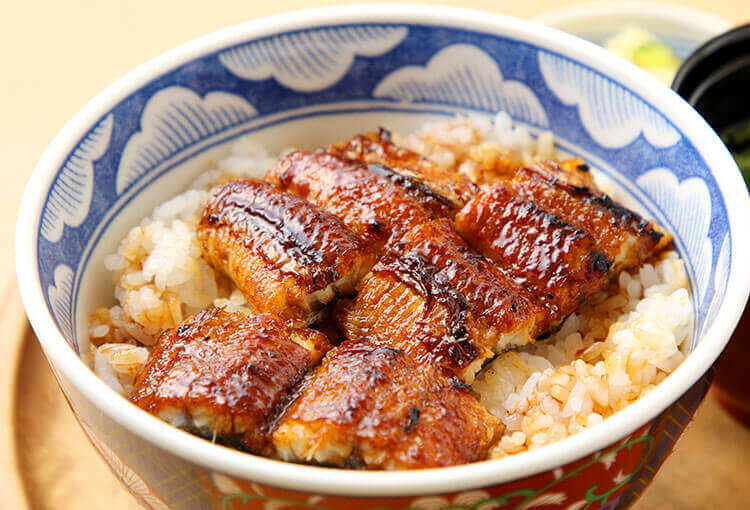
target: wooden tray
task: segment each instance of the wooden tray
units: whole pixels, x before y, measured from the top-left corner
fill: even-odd
[[[119,484],[81,431],[58,387],[36,340],[26,321],[14,282],[10,283],[0,302],[0,313],[5,334],[5,355],[0,362],[0,443],[11,447],[0,449],[0,507],[18,509],[62,510],[85,507],[117,510],[136,507],[136,502]],[[750,431],[728,417],[709,395],[672,456],[667,461],[652,485],[634,508],[640,509],[736,509],[745,508],[750,497]]]

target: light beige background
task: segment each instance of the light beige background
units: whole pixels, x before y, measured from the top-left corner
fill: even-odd
[[[200,35],[242,21],[291,9],[351,2],[295,0],[112,0],[72,0],[68,1],[0,0],[0,164],[3,172],[0,184],[0,285],[12,271],[12,240],[17,206],[26,181],[39,155],[66,120],[97,92],[129,70],[161,52]],[[13,368],[14,347],[0,362],[0,452],[8,452],[11,432],[3,427],[14,420],[20,427],[15,431],[30,502],[36,508],[107,507],[111,510],[133,506],[133,500],[119,489],[94,450],[86,445],[46,367],[36,344],[28,343],[22,351],[18,389],[34,404],[23,408],[11,421],[13,407],[6,386],[17,380],[9,368]],[[734,501],[750,498],[748,464],[744,456],[750,446],[750,433],[722,414],[712,400],[700,412],[695,426],[640,504],[638,508],[730,508]],[[574,3],[569,0],[476,0],[433,2],[442,4],[474,7],[521,17],[531,16],[551,7]],[[750,0],[687,0],[679,3],[708,10],[737,23],[750,19]],[[14,298],[5,296],[0,304],[5,352],[19,336],[20,312],[16,305],[6,305]],[[57,453],[62,445],[81,444],[77,450]],[[9,489],[1,482],[0,508]],[[45,423],[55,423],[55,429],[49,431]],[[38,413],[48,419],[40,422]]]

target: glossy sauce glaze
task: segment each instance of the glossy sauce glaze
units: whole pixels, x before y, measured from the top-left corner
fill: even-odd
[[[535,204],[518,198],[510,185],[499,184],[483,191],[463,208],[456,217],[456,229],[473,248],[497,263],[512,275],[515,281],[531,292],[535,298],[546,305],[550,313],[550,322],[556,322],[576,309],[582,300],[599,290],[604,284],[612,262],[606,255],[597,249],[595,241],[585,230],[575,227],[558,216],[547,212]]]
[[[469,311],[500,334],[518,329],[522,324],[534,329],[531,325],[542,312],[542,308],[534,303],[534,298],[513,280],[505,271],[482,256],[472,251],[456,232],[449,220],[439,220],[423,224],[409,231],[399,242],[394,251],[401,251],[403,260],[420,259],[423,264],[377,264],[372,273],[391,273],[426,298],[452,307],[458,304],[454,295],[459,297]],[[460,306],[454,309],[460,314]]]
[[[322,152],[311,153],[295,152],[284,157],[266,176],[267,180],[280,188],[319,205],[340,218],[355,232],[379,251],[392,237],[397,238],[414,226],[436,218],[453,216],[454,209],[449,201],[423,183],[397,173],[380,165],[373,166],[339,158]]]
[[[346,293],[351,292],[356,281],[367,271],[374,261],[374,254],[370,253],[364,242],[336,217],[319,207],[288,193],[284,193],[261,181],[246,179],[230,182],[219,189],[212,198],[204,211],[198,231],[210,263],[230,276],[243,292],[253,308],[262,312],[273,312],[289,318],[306,318],[312,310],[307,298],[348,276],[345,287],[335,290]]]
[[[162,334],[147,363],[137,377],[130,398],[132,402],[149,412],[204,436],[254,452],[267,452],[270,423],[305,374],[331,347],[325,335],[313,330],[284,323],[277,317],[266,314],[250,317],[217,309],[210,309],[198,313],[177,327]]]
[[[518,197],[533,202],[538,206],[571,224],[586,231],[595,239],[598,249],[614,262],[613,266],[616,271],[638,264],[670,243],[671,239],[663,231],[634,212],[613,201],[610,197],[587,186],[577,185],[567,181],[555,162],[550,161],[545,163],[519,169],[512,181],[511,186]]]
[[[546,313],[543,306],[535,302],[530,294],[490,261],[472,251],[454,231],[450,221],[444,219],[419,225],[410,231],[384,255],[365,279],[357,299],[337,316],[339,323],[347,338],[368,339],[405,350],[420,360],[429,359],[465,381],[471,381],[483,362],[512,341],[521,344],[531,341],[540,332],[537,325],[542,322]]]
[[[325,150],[329,153],[347,159],[359,161],[368,164],[379,164],[394,170],[400,174],[413,178],[424,183],[451,201],[452,207],[458,209],[474,196],[478,190],[477,186],[464,176],[458,173],[446,171],[428,159],[408,149],[392,143],[390,132],[380,127],[378,131],[356,136],[346,142],[329,145]]]
[[[500,422],[483,407],[463,384],[443,375],[431,363],[417,363],[401,350],[386,346],[376,346],[367,342],[347,341],[331,351],[320,366],[306,378],[296,399],[282,417],[273,435],[274,448],[283,459],[304,462],[314,462],[337,466],[374,469],[397,469],[439,467],[481,460],[502,430]]]
[[[471,364],[485,349],[480,349],[472,343],[467,326],[469,304],[462,294],[439,273],[439,269],[431,265],[423,258],[415,253],[409,252],[400,257],[389,253],[383,257],[374,272],[375,275],[393,275],[402,283],[407,285],[420,296],[425,299],[424,317],[417,318],[415,323],[418,327],[412,341],[419,341],[435,361],[461,369]],[[430,327],[431,320],[425,320],[426,317],[434,318],[433,309],[437,305],[444,307],[444,315],[439,328]]]

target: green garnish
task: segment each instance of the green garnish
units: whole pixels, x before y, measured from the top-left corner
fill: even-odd
[[[606,43],[605,47],[609,50],[645,69],[668,85],[682,62],[671,48],[658,39],[652,34],[636,26],[628,26],[619,32]]]
[[[680,60],[671,49],[659,41],[650,41],[636,48],[632,55],[633,62],[637,65],[646,69],[655,68],[677,69],[680,64]]]

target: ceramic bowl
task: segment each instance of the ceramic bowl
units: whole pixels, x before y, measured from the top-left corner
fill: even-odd
[[[641,493],[668,454],[708,389],[711,367],[727,341],[744,306],[750,282],[750,250],[746,225],[750,202],[734,162],[712,129],[679,97],[641,71],[589,43],[553,29],[489,13],[431,6],[379,5],[308,10],[250,22],[200,38],[159,57],[123,77],[86,105],[65,127],[43,155],[24,195],[18,221],[16,263],[24,304],[50,365],[85,432],[129,490],[152,508],[494,508],[502,506],[591,508],[627,505]],[[94,376],[77,354],[85,346],[86,318],[96,303],[111,302],[111,285],[102,261],[126,231],[158,203],[187,185],[208,159],[222,156],[229,140],[250,133],[273,150],[285,146],[311,147],[379,124],[411,130],[425,120],[461,113],[490,114],[503,109],[534,133],[551,129],[562,149],[583,157],[619,187],[628,199],[674,234],[676,247],[686,261],[695,309],[695,332],[687,360],[649,395],[597,426],[562,441],[513,457],[442,469],[405,472],[366,472],[290,464],[234,451],[180,431],[136,408]]]

